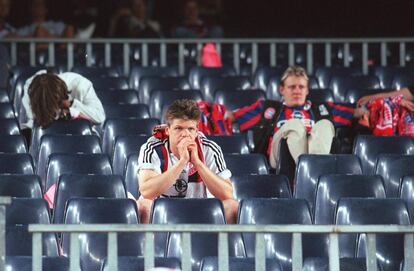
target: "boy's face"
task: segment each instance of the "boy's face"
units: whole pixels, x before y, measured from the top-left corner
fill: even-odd
[[[176,147],[182,139],[187,138],[191,138],[193,141],[196,138],[198,129],[198,122],[193,120],[179,119],[173,119],[166,129],[166,132],[169,137],[169,141],[171,149],[172,148],[176,148]]]
[[[308,93],[308,81],[304,77],[300,76],[296,76],[292,75],[287,77],[284,82],[284,84],[280,86],[280,92],[284,99],[285,105],[291,107],[301,106],[305,104]]]

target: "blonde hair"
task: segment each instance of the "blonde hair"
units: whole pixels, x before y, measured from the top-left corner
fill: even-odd
[[[281,78],[281,85],[284,85],[284,81],[290,76],[302,77],[307,81],[309,81],[309,78],[307,74],[305,69],[299,66],[291,66],[286,69]]]

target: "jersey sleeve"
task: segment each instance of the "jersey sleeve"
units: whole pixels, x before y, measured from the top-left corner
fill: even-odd
[[[153,170],[159,174],[161,174],[161,163],[160,158],[159,158],[157,153],[154,148],[159,145],[164,144],[160,141],[150,138],[146,143],[141,146],[138,159],[138,172],[142,169]]]
[[[202,141],[203,150],[204,158],[204,162],[210,170],[216,174],[220,177],[224,179],[228,179],[232,176],[231,172],[227,167],[224,158],[224,156],[220,147],[218,144],[208,139],[204,138]]]
[[[239,127],[242,132],[247,130],[250,129],[257,124],[260,119],[263,109],[263,105],[264,99],[260,99],[254,103],[235,110],[233,112],[234,120],[238,123]]]
[[[353,116],[355,109],[355,108],[348,104],[339,104],[331,102],[328,102],[327,105],[331,108],[332,118],[335,127],[346,126],[351,126],[352,124]]]

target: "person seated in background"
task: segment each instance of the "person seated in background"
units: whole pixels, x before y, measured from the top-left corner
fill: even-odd
[[[142,223],[148,223],[153,200],[158,197],[183,198],[198,198],[215,197],[221,200],[223,204],[227,222],[236,223],[238,204],[233,198],[233,188],[230,179],[231,173],[226,167],[221,148],[215,143],[204,136],[197,128],[199,123],[201,113],[195,101],[183,99],[177,100],[167,108],[165,118],[168,124],[154,128],[154,134],[140,149],[138,161],[138,176],[139,188],[141,195],[137,202]]]
[[[223,31],[221,27],[217,26],[208,27],[205,22],[200,19],[199,14],[199,9],[197,1],[193,0],[189,0],[185,2],[183,12],[184,19],[173,31],[173,37],[180,38],[223,38]]]
[[[16,37],[16,29],[8,23],[7,22],[6,20],[9,14],[10,10],[10,0],[0,0],[0,39],[3,38],[7,38]]]
[[[48,72],[45,70],[41,70],[27,80],[24,85],[24,90],[21,111],[19,115],[19,123],[23,134],[30,143],[30,138],[31,130],[34,126],[47,127],[56,120],[63,119],[67,120],[79,118],[87,119],[93,123],[98,124],[102,123],[105,119],[105,113],[101,102],[95,92],[92,82],[79,74],[70,72],[55,74]]]
[[[144,0],[128,0],[119,2],[119,6],[115,14],[111,20],[108,33],[110,37],[123,38],[158,38],[162,36],[161,32],[161,28],[159,23],[148,18],[147,17],[147,13],[146,4]]]
[[[241,131],[245,131],[249,129],[253,129],[255,148],[255,152],[266,154],[269,158],[270,163],[273,168],[277,168],[279,161],[279,144],[282,138],[287,139],[288,148],[293,159],[297,164],[298,158],[301,154],[326,154],[330,153],[332,142],[335,135],[335,126],[351,126],[353,117],[357,117],[361,114],[359,110],[342,105],[331,103],[313,103],[307,100],[308,91],[308,77],[306,71],[301,67],[293,66],[288,68],[282,75],[279,92],[283,98],[283,102],[268,100],[259,100],[253,104],[234,111],[229,115],[232,121],[238,123]]]

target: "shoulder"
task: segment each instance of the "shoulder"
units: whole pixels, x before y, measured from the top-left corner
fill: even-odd
[[[205,135],[200,132],[199,133],[199,138],[201,147],[202,145],[204,155],[213,154],[222,155],[222,151],[220,146],[215,142],[212,140],[208,139]]]

